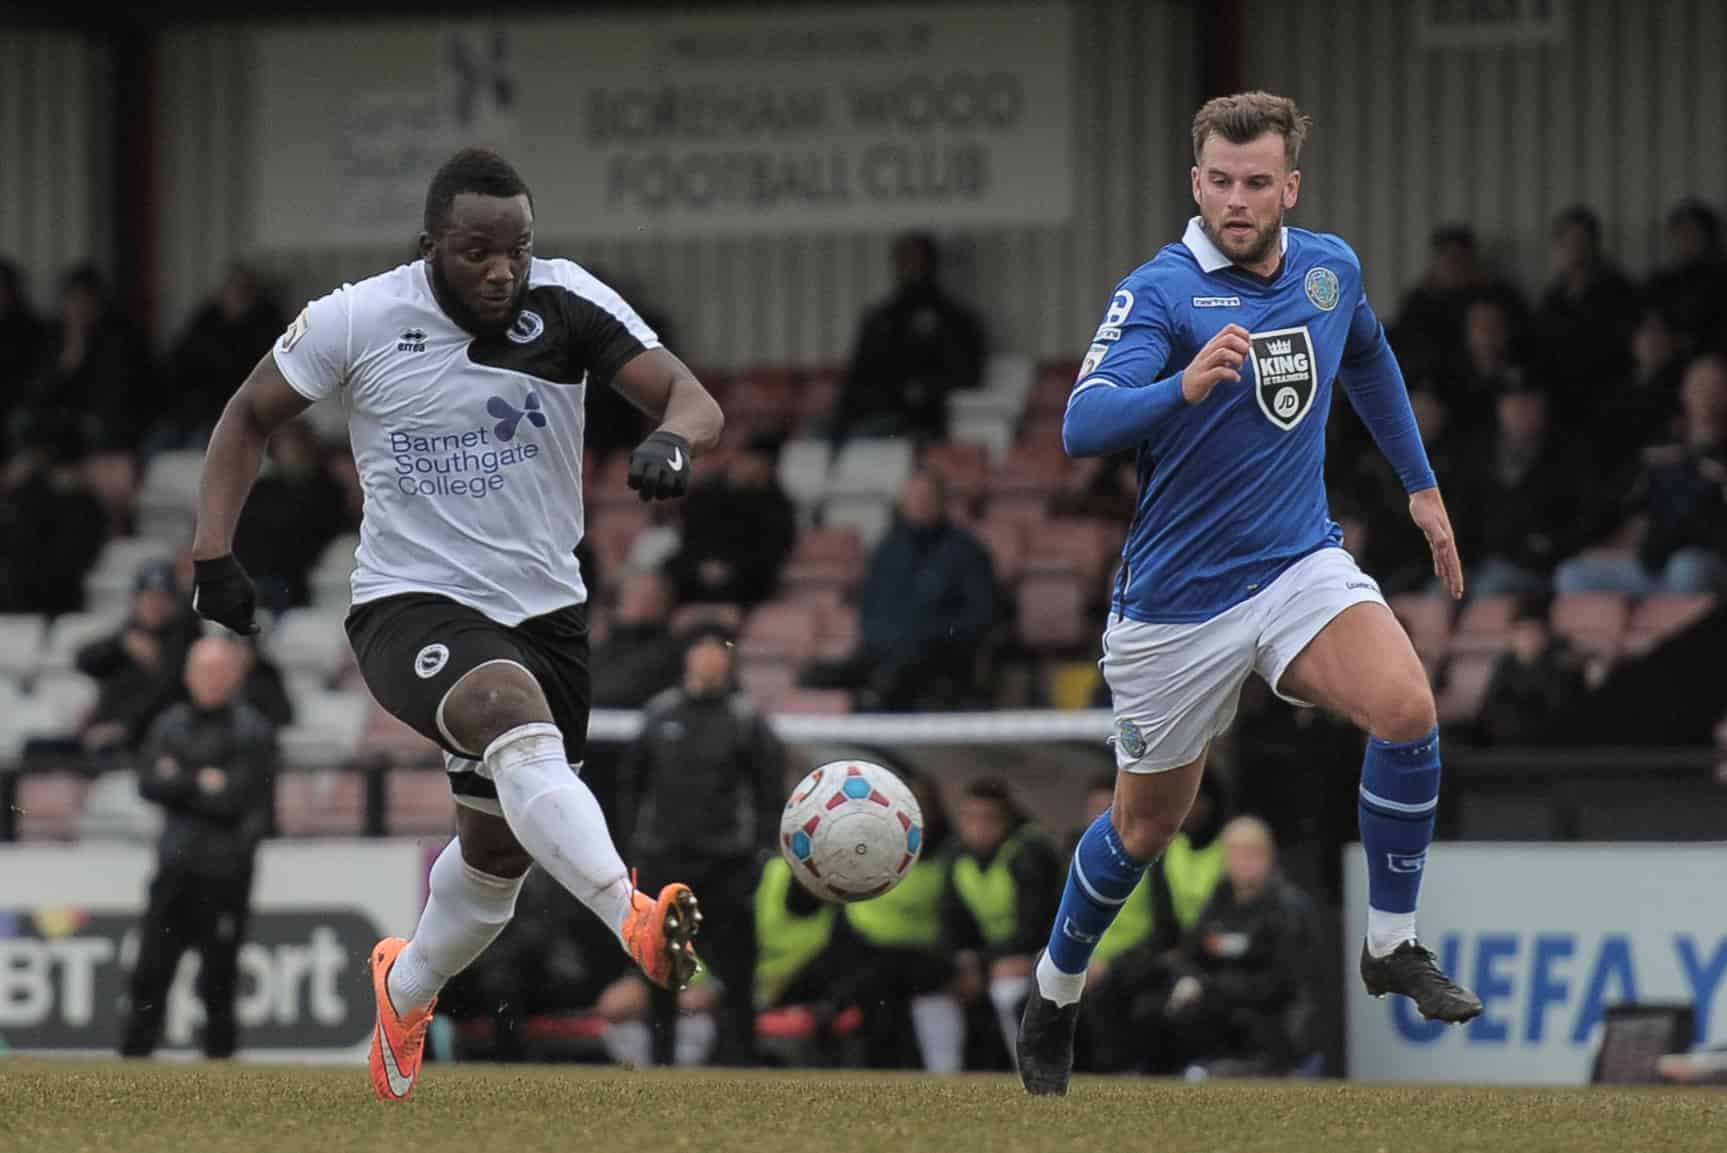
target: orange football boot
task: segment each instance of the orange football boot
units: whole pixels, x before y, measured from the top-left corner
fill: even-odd
[[[369,1056],[370,1078],[378,1099],[388,1101],[406,1101],[412,1096],[421,1066],[426,1036],[437,998],[420,1009],[404,1016],[397,1013],[389,997],[387,982],[389,972],[407,941],[396,936],[379,940],[371,953],[370,966],[377,1008],[376,1023]]]
[[[692,942],[699,929],[702,918],[696,897],[687,885],[674,882],[663,887],[657,899],[633,887],[632,908],[623,924],[622,935],[627,950],[651,982],[664,988],[683,989],[694,975],[699,964]],[[636,879],[632,870],[631,881],[634,887]]]

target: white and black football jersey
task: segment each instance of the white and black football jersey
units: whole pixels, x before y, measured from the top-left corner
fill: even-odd
[[[585,389],[606,386],[625,362],[659,344],[656,335],[617,294],[572,261],[534,259],[524,307],[507,333],[476,338],[441,311],[422,260],[344,287],[308,305],[274,347],[274,360],[293,389],[314,402],[335,393],[347,414],[351,444],[365,498],[352,598],[356,604],[410,591],[442,594],[506,626],[587,599],[574,551],[584,532],[581,477]]]

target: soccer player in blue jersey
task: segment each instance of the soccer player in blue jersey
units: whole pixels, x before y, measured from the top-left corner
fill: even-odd
[[[1085,359],[1066,411],[1062,436],[1074,457],[1137,450],[1140,493],[1102,646],[1102,670],[1112,692],[1118,774],[1113,805],[1082,836],[1022,1020],[1017,1049],[1021,1080],[1033,1094],[1065,1094],[1071,1073],[1077,1007],[1092,949],[1148,866],[1173,838],[1194,798],[1211,741],[1232,721],[1244,679],[1256,672],[1284,699],[1346,715],[1369,734],[1359,789],[1360,833],[1368,864],[1370,912],[1359,970],[1370,995],[1405,994],[1427,1018],[1463,1022],[1481,1012],[1480,1000],[1448,979],[1415,935],[1416,901],[1437,804],[1440,764],[1435,704],[1423,667],[1373,580],[1358,569],[1328,511],[1323,474],[1325,419],[1336,379],[1408,491],[1411,518],[1430,543],[1435,572],[1454,598],[1463,592],[1462,570],[1448,517],[1416,427],[1400,369],[1366,297],[1357,254],[1338,237],[1283,226],[1300,190],[1299,151],[1310,122],[1288,98],[1253,92],[1211,100],[1194,117],[1192,191],[1199,210],[1182,237],[1121,281]]]

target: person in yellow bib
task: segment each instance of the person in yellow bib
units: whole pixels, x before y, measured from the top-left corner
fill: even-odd
[[[1031,985],[1035,957],[1052,924],[1061,891],[1064,866],[1049,838],[1032,822],[1002,781],[982,778],[966,786],[956,812],[957,843],[951,861],[941,918],[946,950],[957,959],[962,993],[971,1001],[986,991],[1003,1033],[1010,1060],[1014,1051],[1021,1009]]]

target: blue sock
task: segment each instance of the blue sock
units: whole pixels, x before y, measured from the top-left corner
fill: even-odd
[[[1047,955],[1056,968],[1069,975],[1085,972],[1095,946],[1139,882],[1148,864],[1129,855],[1112,823],[1110,811],[1105,811],[1087,828],[1077,847],[1048,944]]]
[[[1412,915],[1416,909],[1427,850],[1433,838],[1441,772],[1438,728],[1412,742],[1393,742],[1370,736],[1363,764],[1358,802],[1360,835],[1366,859],[1370,909],[1383,913]]]

